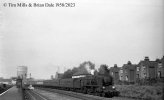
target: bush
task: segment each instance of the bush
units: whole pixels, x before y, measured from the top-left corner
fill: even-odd
[[[163,91],[162,88],[163,90],[162,86],[147,86],[131,85],[116,85],[116,89],[120,92],[120,96],[134,98],[149,100],[162,100]]]

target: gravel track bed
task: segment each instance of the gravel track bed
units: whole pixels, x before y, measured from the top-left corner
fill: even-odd
[[[69,96],[77,98],[84,100],[138,100],[136,99],[122,97],[118,97],[108,98],[102,97],[91,95],[80,93],[69,91],[59,90],[55,89],[43,88],[36,88],[37,91],[42,90],[49,91],[50,92],[57,93]],[[64,98],[63,100],[65,100]]]

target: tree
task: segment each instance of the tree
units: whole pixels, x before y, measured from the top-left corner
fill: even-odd
[[[69,70],[65,71],[62,77],[63,78],[72,78],[72,76],[73,74],[71,69],[67,69]]]
[[[96,69],[94,72],[94,75],[98,75],[98,71]]]
[[[90,61],[86,61],[84,62],[79,65],[79,69],[82,68],[86,68],[84,67],[89,66],[89,69],[95,69],[95,64]]]
[[[90,71],[89,73],[90,70],[95,68],[95,64],[90,61],[86,61],[82,63],[78,66],[80,67],[74,67],[73,69],[69,69],[66,71],[64,73],[62,78],[72,78],[73,74],[78,73],[76,72],[81,72],[85,74],[88,73],[89,75]]]
[[[90,61],[86,61],[82,63],[79,65],[79,71],[87,72],[89,75],[91,71],[93,69],[95,69],[95,64]]]
[[[98,69],[98,75],[106,75],[104,76],[109,75],[109,70],[107,65],[103,64],[99,66],[101,67]]]
[[[72,70],[72,74],[76,73],[77,71],[78,73],[78,68],[76,67],[75,66]]]

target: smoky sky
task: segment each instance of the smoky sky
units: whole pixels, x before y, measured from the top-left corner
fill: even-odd
[[[50,78],[51,75],[55,75],[56,71],[62,72],[70,68],[77,67],[81,63],[85,61],[90,61],[95,63],[97,69],[101,64],[106,64],[111,67],[116,64],[120,67],[128,61],[130,60],[132,63],[137,64],[141,60],[143,60],[145,56],[149,56],[150,60],[154,60],[157,58],[161,58],[164,54],[163,39],[164,41],[163,31],[164,24],[163,21],[164,16],[163,13],[163,0],[64,0],[20,0],[1,0],[2,3],[7,2],[35,2],[39,3],[52,2],[72,2],[76,3],[76,7],[68,8],[64,7],[44,8],[46,7],[34,8],[15,8],[3,7],[1,4],[0,12],[0,76],[7,77],[16,76],[16,70],[17,66],[23,65],[28,66],[28,74],[31,73],[33,78]]]

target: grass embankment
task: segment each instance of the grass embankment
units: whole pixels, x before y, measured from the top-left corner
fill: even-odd
[[[131,85],[116,85],[116,89],[120,92],[120,96],[125,97],[136,98],[146,100],[163,100],[162,95],[163,97],[163,87],[159,85],[157,86],[147,86]]]

